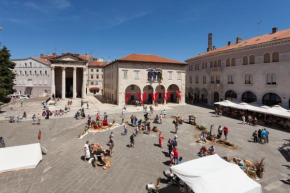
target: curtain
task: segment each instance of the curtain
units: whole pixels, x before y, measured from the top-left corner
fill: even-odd
[[[142,93],[138,92],[136,93],[140,101],[142,102],[141,94]]]
[[[158,97],[159,93],[160,92],[156,92],[155,94],[154,101],[156,101]]]
[[[130,98],[131,94],[130,92],[127,92],[125,95],[126,102],[128,102]]]
[[[142,103],[144,104],[147,94],[146,92],[143,92],[143,96]]]
[[[180,91],[176,91],[176,92],[178,96],[180,100],[181,98],[181,96]]]

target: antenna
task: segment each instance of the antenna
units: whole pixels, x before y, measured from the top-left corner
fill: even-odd
[[[258,35],[259,37],[260,24],[263,22],[261,21],[257,22],[256,24],[258,27]]]
[[[56,47],[54,50],[55,52],[53,53],[56,53],[56,49],[57,51]]]

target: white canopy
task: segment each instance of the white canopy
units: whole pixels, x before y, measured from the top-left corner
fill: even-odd
[[[5,172],[23,169],[26,169],[35,168],[42,159],[42,153],[40,145],[40,143],[37,143],[33,144],[10,147],[0,148],[0,173]]]
[[[250,178],[242,171],[238,165],[230,163],[226,161],[221,158],[217,155],[213,155],[185,162],[181,164],[170,167],[176,175],[181,179],[196,193],[262,193],[262,186]]]

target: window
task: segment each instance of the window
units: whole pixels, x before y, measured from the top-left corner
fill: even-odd
[[[211,84],[214,84],[215,82],[215,77],[213,76],[211,76]]]
[[[91,75],[91,79],[95,78],[93,77],[95,76]]]
[[[99,72],[99,69],[97,69],[97,72]]]
[[[37,71],[35,71],[35,75],[37,75]]]
[[[40,75],[42,75],[42,71],[40,71]]]
[[[202,69],[204,69],[204,63],[202,63]]]
[[[189,83],[192,83],[192,77],[189,77]]]
[[[218,60],[218,67],[221,67],[221,60]]]
[[[135,77],[135,79],[139,79],[139,71],[134,71]]]
[[[47,71],[45,69],[45,75],[47,75]]]
[[[272,55],[272,61],[275,62],[279,62],[279,53],[278,52],[274,52]]]
[[[226,61],[226,66],[230,66],[230,60],[229,57]]]
[[[89,82],[92,84],[90,85],[94,85],[94,81]]]
[[[47,80],[44,80],[44,85],[47,85]]]
[[[29,71],[29,74],[32,75],[32,71]]]
[[[205,62],[205,69],[207,69],[207,62]]]
[[[103,68],[102,71],[103,73]]]
[[[217,67],[217,61],[214,61],[214,67]]]
[[[39,85],[42,85],[42,80],[39,80]]]
[[[27,74],[25,70],[24,72],[25,76]]]
[[[203,76],[203,83],[206,84],[206,76]]]
[[[274,93],[268,93],[264,95],[262,101],[263,104],[266,105],[270,106],[277,105],[277,104],[281,105],[282,101],[280,96]]]
[[[177,79],[180,80],[181,80],[181,72],[178,72],[178,74]]]
[[[168,79],[171,80],[172,80],[172,72],[168,72]]]
[[[98,78],[96,79],[99,79],[99,75],[95,76]]]
[[[32,67],[32,62],[30,62],[30,66],[28,67]]]
[[[22,71],[19,71],[19,74],[22,75]]]
[[[196,76],[196,83],[199,83],[199,78],[200,77]]]
[[[237,59],[233,58],[231,60],[231,66],[235,66],[236,64],[236,60]]]
[[[268,73],[267,76],[267,84],[270,85],[276,85],[276,74],[274,73]]]
[[[211,61],[210,64],[210,68],[213,68],[213,61]]]
[[[255,57],[256,56],[252,55],[250,57],[250,64],[255,64]]]
[[[127,79],[127,72],[129,71],[123,71],[123,79]]]
[[[234,84],[234,79],[233,75],[228,75],[228,84]]]
[[[246,74],[245,77],[245,84],[252,84],[253,83],[252,80],[252,75],[250,74]]]
[[[91,69],[91,72],[93,72],[93,69]]]
[[[264,63],[270,63],[270,54],[269,53],[265,53],[264,56]]]
[[[25,63],[24,67],[27,68],[27,63]]]
[[[34,85],[37,85],[37,80],[34,80]]]
[[[248,58],[249,57],[245,56],[243,58],[243,65],[248,65]]]
[[[218,74],[216,77],[216,83],[219,84],[220,84],[220,76]]]

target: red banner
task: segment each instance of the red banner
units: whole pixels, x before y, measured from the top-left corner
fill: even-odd
[[[166,103],[169,103],[167,102],[170,95],[170,92],[168,90],[167,92],[166,96],[167,94],[166,99]]]
[[[142,93],[138,92],[136,93],[140,101],[142,102],[141,94]]]
[[[176,91],[176,92],[178,96],[180,100],[181,98],[181,96],[180,91]]]
[[[145,98],[146,100],[147,93],[145,92],[143,92],[143,97],[142,102],[144,105]]]
[[[154,101],[156,101],[158,97],[159,93],[160,92],[156,92],[155,94]]]
[[[126,102],[128,102],[130,98],[131,94],[130,92],[127,92],[125,95]]]
[[[153,92],[149,94],[151,95],[153,101],[155,101],[155,98]]]

